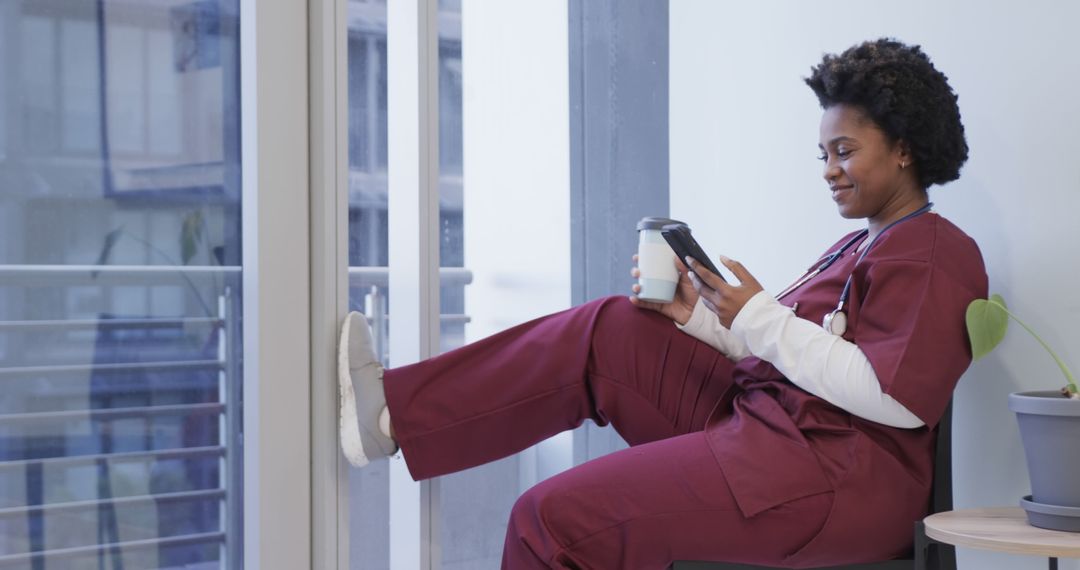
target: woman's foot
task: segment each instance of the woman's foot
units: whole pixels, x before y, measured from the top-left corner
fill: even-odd
[[[363,314],[351,311],[345,318],[340,335],[338,351],[338,373],[340,398],[339,427],[341,447],[346,457],[353,466],[362,467],[372,460],[392,455],[397,451],[397,445],[390,436],[389,421],[383,384],[383,368],[374,351],[370,328]]]

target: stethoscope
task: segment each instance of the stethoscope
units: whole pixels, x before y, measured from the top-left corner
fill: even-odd
[[[925,206],[889,224],[868,243],[856,261],[842,291],[837,307],[823,318],[822,327],[833,335],[841,336],[847,331],[847,315],[842,311],[848,297],[853,279],[854,270],[867,254],[878,238],[895,225],[930,211],[934,203],[927,203]],[[795,290],[817,275],[823,272],[844,255],[847,250],[868,235],[869,230],[865,229],[859,232],[837,250],[827,255],[815,263],[816,268],[812,265],[806,274],[776,296],[777,301]]]

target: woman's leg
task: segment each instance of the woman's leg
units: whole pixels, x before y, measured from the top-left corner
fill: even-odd
[[[587,462],[537,484],[519,498],[512,511],[503,554],[503,569],[516,570],[533,568],[665,570],[674,560],[718,560],[783,567],[784,559],[810,541],[826,521],[832,501],[830,492],[793,500],[745,519],[707,442],[705,432],[699,431],[619,451]]]
[[[610,423],[632,446],[702,429],[706,418],[717,405],[727,405],[733,395],[732,363],[719,352],[678,330],[671,321],[657,313],[632,306],[624,296],[603,298],[513,327],[487,338],[417,364],[385,370],[384,383],[395,438],[415,479],[427,478],[482,464],[514,453],[559,432],[579,426],[587,417],[602,425]]]

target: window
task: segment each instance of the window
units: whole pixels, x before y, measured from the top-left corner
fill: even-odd
[[[0,118],[0,385],[0,565],[31,568],[239,568],[243,557],[242,369],[239,138],[238,89],[238,3],[232,0],[198,0],[187,4],[11,2],[0,5],[0,53],[6,55]]]
[[[535,31],[539,44],[521,47],[525,52],[543,54],[544,74],[538,77],[521,65],[477,67],[479,73],[471,76],[466,55],[474,48],[480,62],[496,50],[511,47],[498,39],[499,21],[514,10],[484,10],[470,14],[481,33],[472,49],[463,36],[461,3],[441,2],[438,15],[439,157],[440,350],[446,351],[533,317],[569,305],[568,214],[565,7],[535,8],[546,28]],[[387,227],[385,7],[377,3],[349,2],[349,193],[351,309],[368,311],[384,351],[394,321],[387,289],[388,239],[396,230]],[[431,562],[443,568],[472,568],[498,565],[508,510],[522,489],[537,479],[537,454],[535,450],[523,456],[441,479],[440,503],[427,505],[429,520],[442,529],[440,558]],[[396,544],[387,529],[391,472],[399,458],[350,471],[350,566],[357,569],[387,567]],[[548,97],[565,102],[531,116],[520,132],[520,146],[509,148],[499,122],[519,115],[520,106],[544,107]],[[465,81],[472,81],[483,94],[473,100],[473,122],[466,124]],[[564,264],[551,266],[535,262],[549,247]],[[514,226],[531,215],[530,236],[514,234]],[[498,76],[509,69],[515,73],[509,90],[502,90]],[[535,25],[529,14],[514,14],[514,26]],[[570,464],[569,436],[561,444],[564,467]],[[516,169],[541,170],[540,176],[523,177]],[[464,138],[465,127],[478,134],[470,146]],[[470,156],[475,157],[475,180],[467,174]],[[497,237],[512,232],[514,241]],[[508,263],[506,256],[517,254],[518,258]],[[502,165],[494,170],[484,165]]]

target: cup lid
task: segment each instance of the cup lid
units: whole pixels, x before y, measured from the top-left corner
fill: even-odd
[[[658,230],[663,228],[663,226],[671,224],[683,224],[683,222],[665,217],[645,217],[639,221],[636,228],[638,231],[655,229]]]

